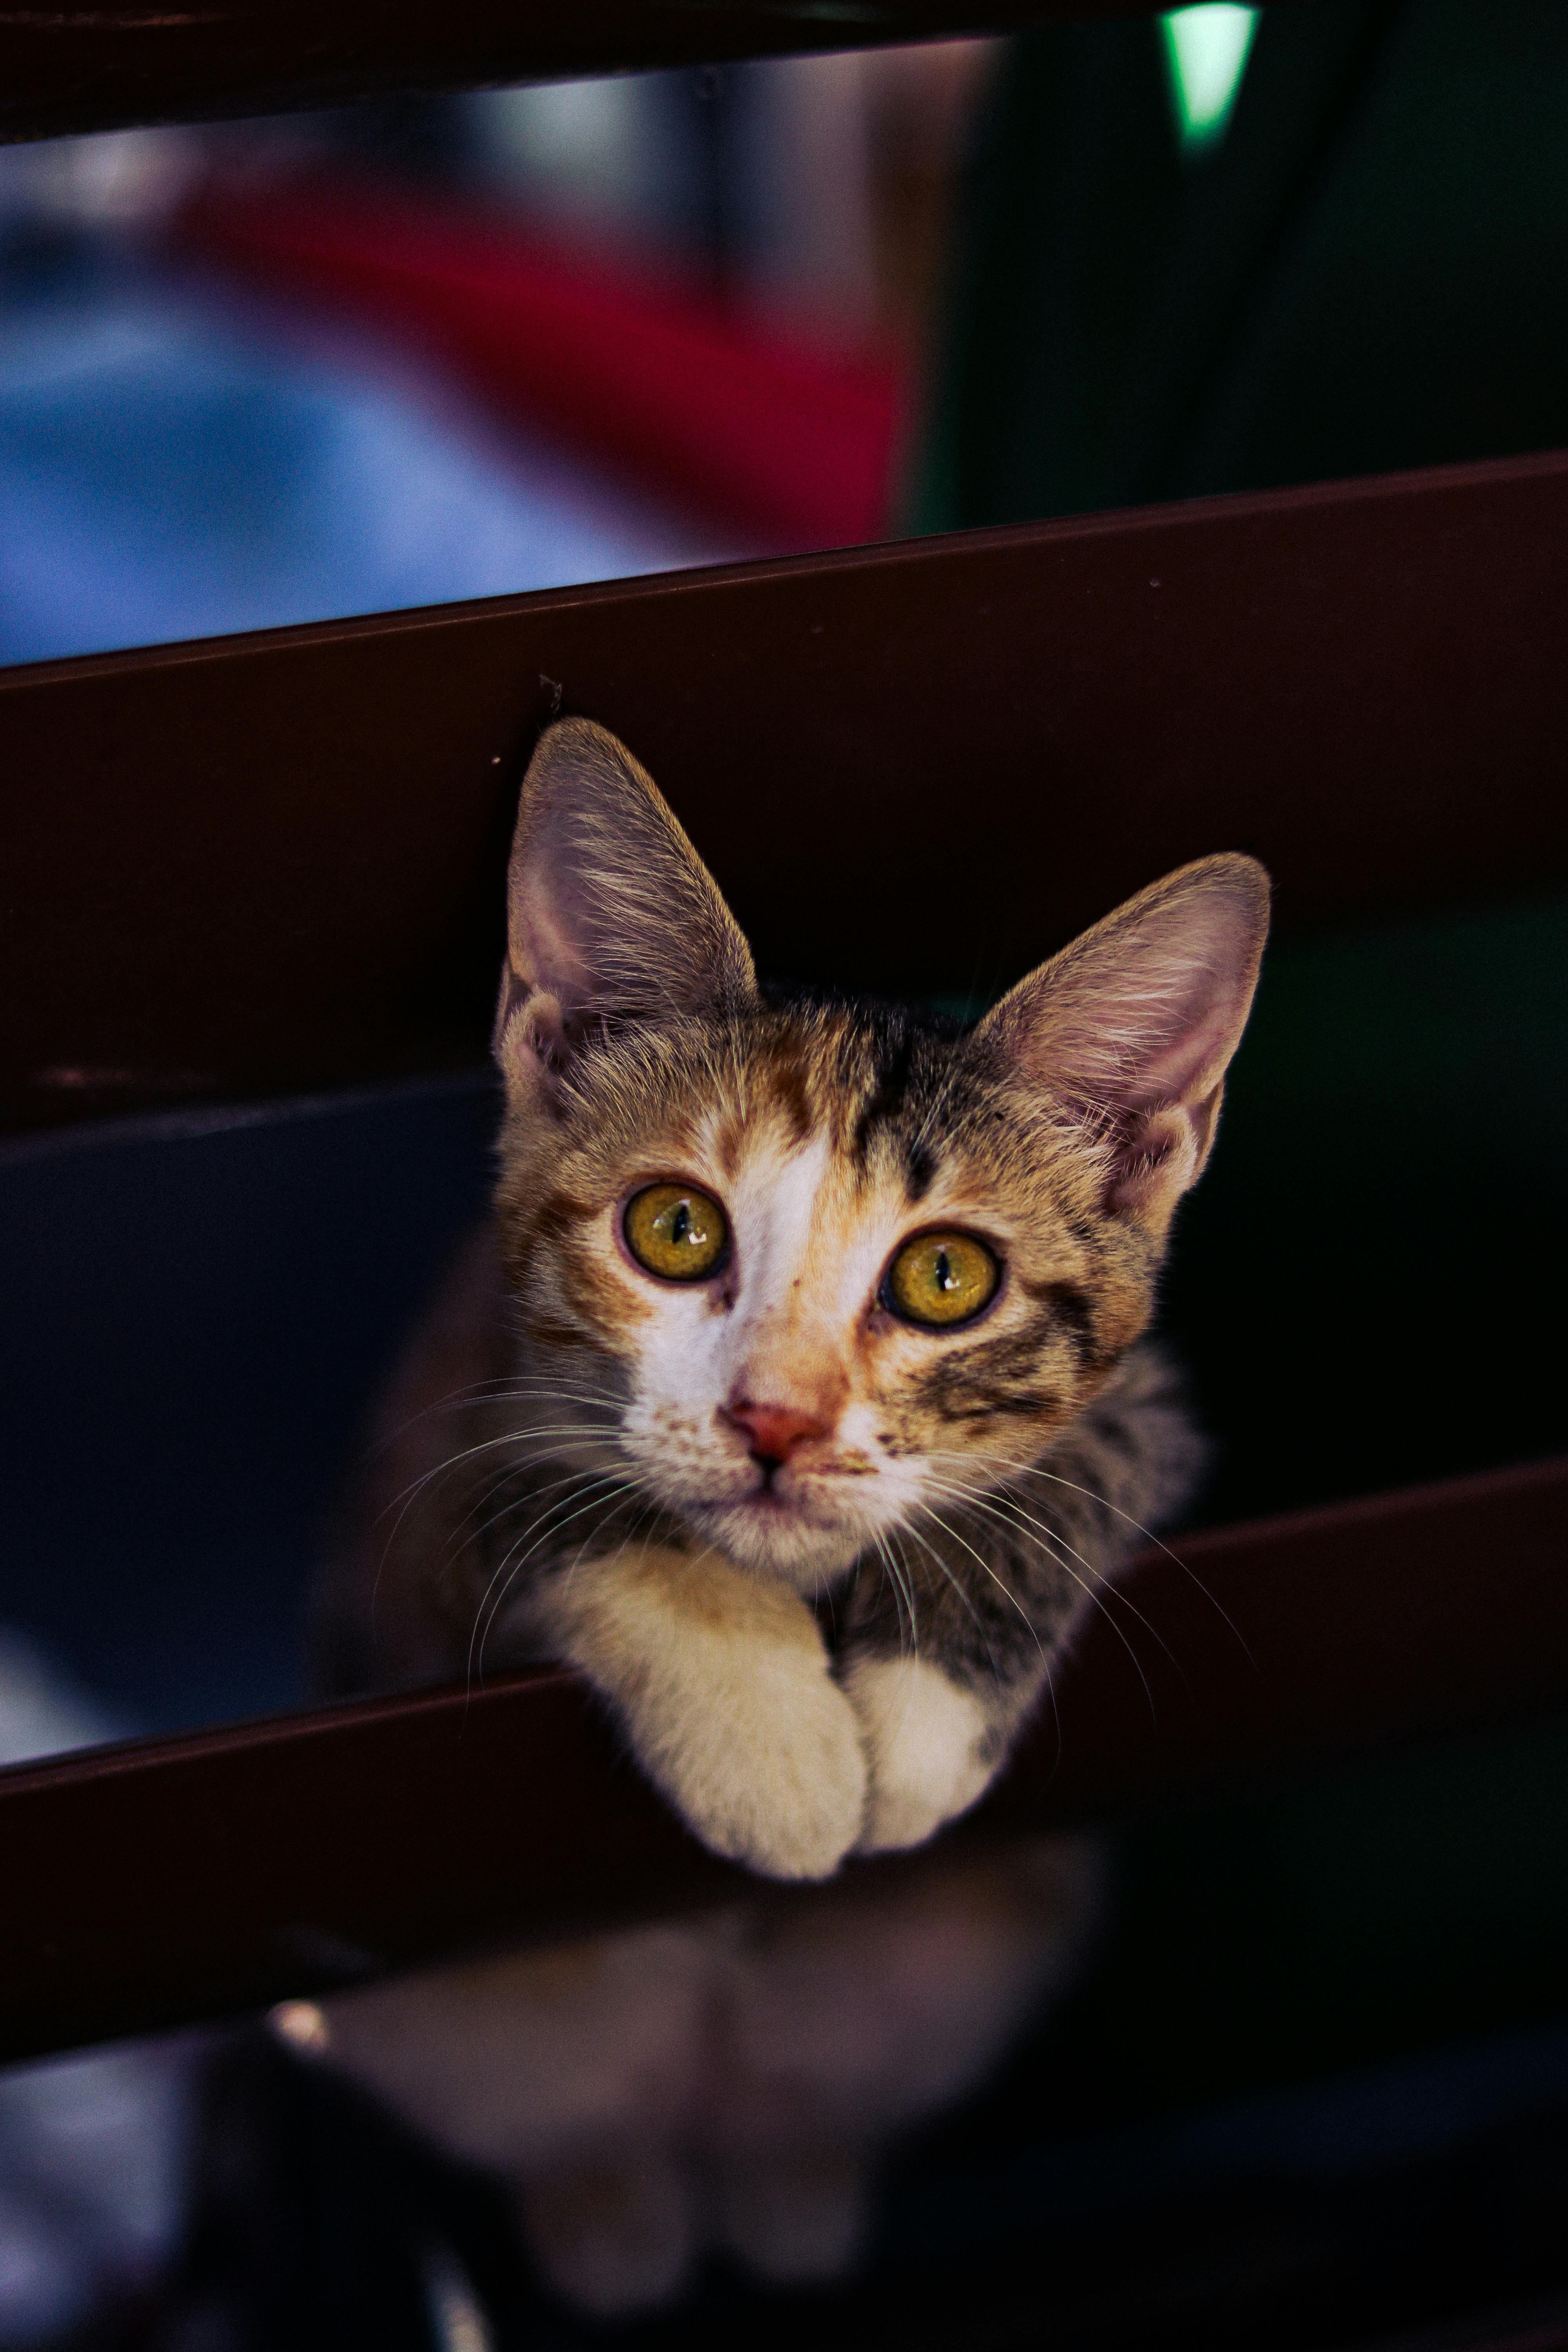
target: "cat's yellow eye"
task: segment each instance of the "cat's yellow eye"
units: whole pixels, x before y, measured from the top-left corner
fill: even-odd
[[[659,1278],[678,1282],[697,1281],[713,1275],[725,1256],[729,1239],[728,1222],[719,1203],[697,1187],[671,1182],[649,1185],[634,1195],[625,1210],[623,1228],[628,1250],[640,1265]]]
[[[1001,1277],[1001,1266],[988,1247],[971,1236],[955,1233],[932,1233],[915,1236],[897,1253],[885,1276],[880,1294],[883,1305],[903,1320],[929,1328],[949,1328],[973,1319],[994,1297]]]

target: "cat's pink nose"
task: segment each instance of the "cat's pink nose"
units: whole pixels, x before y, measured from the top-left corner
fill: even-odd
[[[829,1424],[810,1412],[783,1405],[760,1404],[744,1401],[721,1409],[720,1419],[745,1434],[752,1456],[768,1465],[783,1465],[806,1442],[827,1435]]]

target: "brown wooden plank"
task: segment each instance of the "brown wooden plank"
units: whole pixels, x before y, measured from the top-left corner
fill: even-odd
[[[1131,888],[1191,855],[1236,845],[1257,849],[1277,874],[1283,927],[1550,886],[1567,875],[1568,457],[1561,455],[940,539],[42,666],[0,676],[0,1122],[13,1130],[111,1109],[368,1079],[481,1056],[492,1003],[509,811],[533,734],[557,698],[618,729],[661,780],[773,971],[893,989],[973,991],[1022,970]]]
[[[209,0],[200,8],[165,9],[134,0],[57,0],[57,5],[0,8],[0,139],[39,138],[121,126],[332,105],[403,89],[449,89],[563,76],[701,63],[999,30],[1042,19],[1153,13],[1152,0],[849,0],[828,7],[815,0],[578,0],[571,7],[468,0]]]
[[[585,1921],[646,1914],[734,1884],[739,1875],[705,1858],[649,1795],[570,1675],[547,1671],[484,1688],[383,1701],[85,1754],[0,1775],[0,2058],[268,2002],[484,1937],[546,1935]],[[1147,1554],[1057,1675],[1056,1701],[979,1824],[1083,1819],[1394,1740],[1445,1735],[1568,1701],[1568,1458],[1184,1539],[1180,1555]]]

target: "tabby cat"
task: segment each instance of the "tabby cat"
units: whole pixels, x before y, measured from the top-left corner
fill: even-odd
[[[976,1801],[998,1770],[1096,1587],[1190,1491],[1200,1454],[1171,1374],[1144,1335],[1174,1209],[1212,1149],[1226,1068],[1246,1024],[1268,925],[1268,877],[1248,856],[1211,856],[1152,885],[1022,982],[973,1028],[936,1013],[772,989],[677,819],[628,751],[600,727],[566,719],[543,734],[523,784],[509,879],[509,944],[493,1040],[507,1094],[496,1209],[412,1349],[384,1414],[392,1443],[324,1596],[324,1669],[338,1690],[428,1681],[545,1655],[573,1662],[604,1696],[649,1776],[708,1845],[776,1878],[825,1879],[848,1853],[913,1846]]]

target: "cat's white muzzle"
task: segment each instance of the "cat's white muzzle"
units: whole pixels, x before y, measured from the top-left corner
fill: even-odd
[[[787,1474],[771,1485],[762,1483],[743,1496],[681,1507],[696,1530],[736,1564],[781,1580],[805,1593],[817,1592],[851,1565],[868,1539],[868,1531],[791,1492]]]

